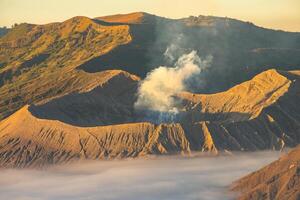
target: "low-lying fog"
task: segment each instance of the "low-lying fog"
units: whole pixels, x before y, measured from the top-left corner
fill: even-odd
[[[279,152],[258,152],[256,153],[248,153],[231,156],[207,157],[198,157],[188,158],[169,156],[171,157],[161,157],[150,159],[140,159],[116,161],[101,161],[69,165],[57,167],[46,170],[20,170],[4,169],[0,170],[0,199],[19,200],[37,200],[41,199],[54,200],[107,200],[105,199],[114,200],[152,200],[156,199],[185,200],[197,199],[204,200],[218,200],[231,199],[233,196],[226,191],[226,187],[233,181],[271,162],[279,157]]]

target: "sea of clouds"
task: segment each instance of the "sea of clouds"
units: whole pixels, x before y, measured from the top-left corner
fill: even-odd
[[[45,170],[32,170],[0,169],[0,199],[15,200],[154,200],[158,199],[163,200],[221,200],[232,199],[234,194],[228,192],[228,186],[235,180],[253,171],[258,169],[279,157],[280,152],[257,152],[255,153],[241,153],[230,156],[206,157],[201,156],[189,157],[168,156],[156,157],[149,159],[137,159],[87,162],[55,167]]]

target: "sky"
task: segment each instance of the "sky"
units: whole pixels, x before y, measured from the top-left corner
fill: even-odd
[[[97,17],[111,14],[135,12],[136,11],[142,11],[161,16],[172,18],[180,18],[192,15],[204,15],[225,16],[255,23],[257,25],[269,28],[300,32],[300,0],[221,0],[109,0],[111,1],[103,0],[0,0],[0,26],[10,26],[15,23],[28,22],[28,23],[43,24],[51,22],[62,21],[75,16]]]

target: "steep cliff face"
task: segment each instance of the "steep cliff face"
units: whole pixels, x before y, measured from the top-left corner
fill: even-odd
[[[188,154],[194,151],[210,152],[215,154],[221,151],[235,151],[271,149],[279,149],[285,146],[293,147],[300,142],[300,109],[297,104],[300,100],[299,72],[281,72],[270,70],[258,75],[251,80],[236,86],[224,92],[211,95],[206,95],[186,93],[178,94],[177,98],[182,100],[180,117],[178,122],[157,124],[141,120],[140,113],[136,113],[133,107],[136,98],[135,94],[139,78],[126,72],[118,71],[109,71],[97,81],[79,92],[75,92],[62,96],[46,100],[34,105],[27,105],[9,117],[0,122],[0,163],[2,167],[41,167],[49,164],[69,162],[82,159],[105,159],[144,156],[152,154],[170,154],[179,153]]]
[[[241,179],[232,184],[232,190],[240,193],[238,199],[243,200],[249,199],[258,200],[264,199],[267,200],[296,200],[300,199],[300,145],[282,157],[276,161],[257,171],[252,173]]]

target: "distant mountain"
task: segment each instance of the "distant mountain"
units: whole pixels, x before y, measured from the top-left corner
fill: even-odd
[[[131,13],[131,14],[107,16],[92,19],[85,17],[75,17],[60,23],[52,23],[44,25],[20,24],[11,29],[8,33],[0,38],[0,120],[8,116],[26,104],[38,103],[39,101],[63,95],[80,90],[82,82],[86,81],[91,82],[92,73],[113,69],[124,70],[141,77],[158,65],[173,65],[163,55],[168,47],[175,45],[174,58],[193,49],[202,57],[213,55],[212,66],[201,73],[202,84],[192,84],[196,87],[191,88],[194,92],[211,93],[222,91],[251,78],[255,75],[267,69],[273,68],[281,70],[292,70],[299,69],[300,63],[300,33],[294,33],[272,30],[258,27],[250,23],[233,19],[207,16],[191,17],[177,20],[169,19],[145,13]]]
[[[5,27],[0,27],[0,37],[1,37],[7,33],[10,29]]]
[[[27,105],[0,122],[0,167],[42,167],[49,164],[64,163],[82,159],[102,159],[144,156],[154,154],[168,154],[181,153],[188,154],[193,151],[203,151],[215,154],[221,151],[248,151],[268,149],[280,149],[284,147],[292,147],[300,143],[300,108],[297,104],[300,100],[299,86],[300,80],[300,71],[289,72],[269,70],[258,75],[249,81],[240,84],[224,92],[207,95],[185,92],[178,94],[177,98],[181,99],[179,118],[172,123],[154,123],[134,111],[133,105],[136,100],[136,91],[140,78],[126,72],[113,70],[89,75],[89,81],[80,82],[80,89],[54,98],[41,101],[37,104]]]
[[[252,173],[237,181],[233,184],[232,189],[241,193],[238,199],[243,200],[251,199],[252,200],[268,199],[277,200],[300,200],[300,145],[287,154],[281,157],[281,158],[265,167],[257,171]]]

